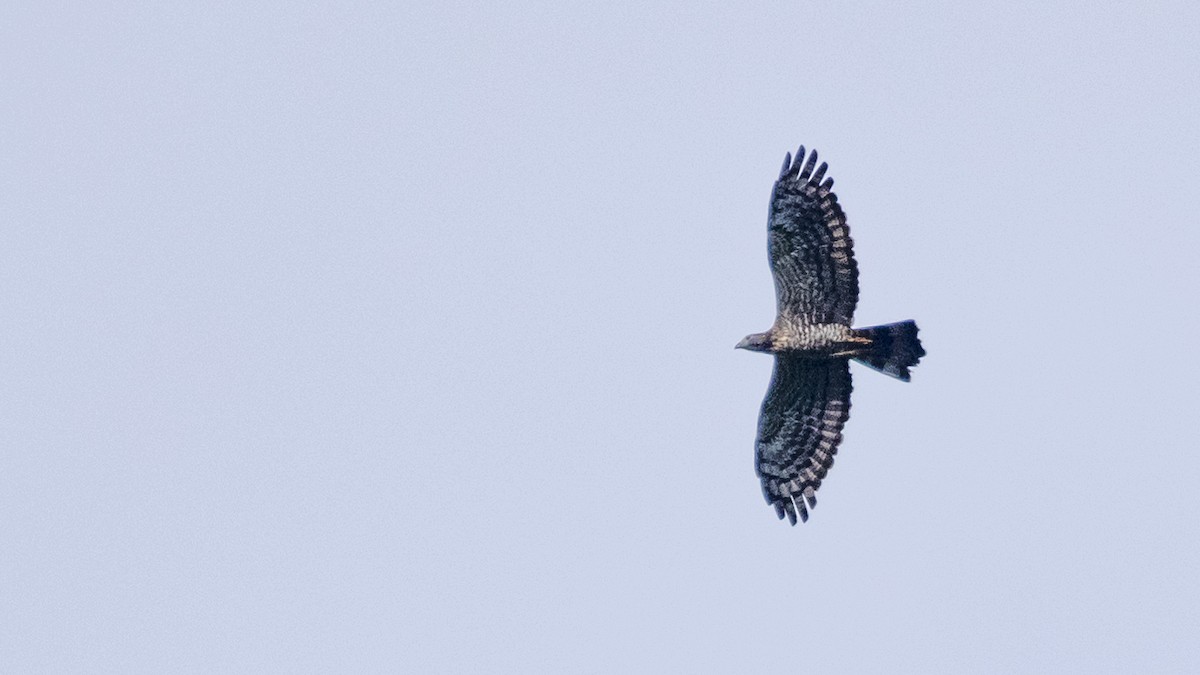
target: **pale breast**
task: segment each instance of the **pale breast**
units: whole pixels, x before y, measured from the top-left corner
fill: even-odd
[[[850,343],[862,341],[854,336],[850,327],[842,324],[811,324],[803,325],[786,324],[775,326],[772,331],[772,343],[775,351],[793,351],[826,353]]]

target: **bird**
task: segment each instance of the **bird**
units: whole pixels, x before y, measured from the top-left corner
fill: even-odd
[[[774,355],[774,369],[759,415],[754,464],[765,498],[781,520],[808,522],[809,513],[816,505],[816,494],[832,465],[849,415],[852,384],[849,361],[854,360],[906,383],[911,378],[910,370],[925,355],[914,320],[856,329],[851,326],[859,294],[857,266],[845,214],[839,204],[824,162],[817,166],[818,153],[800,146],[794,158],[789,151],[771,193],[768,222],[768,255],[776,293],[776,318],[769,331],[748,335],[734,347]]]

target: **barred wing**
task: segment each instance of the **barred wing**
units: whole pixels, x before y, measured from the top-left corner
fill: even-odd
[[[844,425],[848,418],[852,386],[848,359],[807,359],[786,355],[776,355],[772,379],[761,409],[756,451],[756,470],[762,482],[764,495],[781,519],[786,515],[793,526],[800,519],[806,522],[809,509],[816,506],[815,493],[833,463]]]
[[[832,190],[833,178],[824,178],[827,164],[823,163],[814,170],[818,155],[815,150],[805,160],[805,149],[801,145],[794,160],[788,153],[772,193],[769,220],[769,257],[776,289],[778,321],[796,324],[819,324],[826,323],[851,324],[858,297],[858,273],[846,219]]]

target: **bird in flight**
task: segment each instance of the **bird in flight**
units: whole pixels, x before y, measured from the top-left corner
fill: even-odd
[[[788,154],[772,191],[768,224],[768,253],[776,290],[777,316],[770,330],[745,337],[735,347],[775,355],[774,372],[761,409],[756,444],[756,468],[766,499],[781,520],[786,516],[792,525],[808,519],[809,511],[817,505],[815,495],[833,462],[849,412],[851,387],[850,358],[900,380],[910,381],[910,369],[925,355],[913,320],[866,328],[851,328],[858,297],[858,274],[846,218],[832,190],[833,178],[826,178],[827,163],[816,166],[817,151],[806,156],[802,145],[794,158]]]

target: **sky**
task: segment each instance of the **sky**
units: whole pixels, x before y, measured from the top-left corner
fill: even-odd
[[[467,3],[4,3],[0,18],[0,670],[7,672],[864,672],[1195,672],[1200,669],[1200,518],[1196,505],[1200,233],[1200,7],[1189,2],[761,2]],[[849,221],[861,274],[858,326],[915,318],[928,354],[906,385],[859,366],[846,436],[811,521],[795,529],[775,519],[753,472],[753,438],[772,359],[732,347],[773,320],[774,296],[764,248],[767,198],[785,151],[818,148]]]

